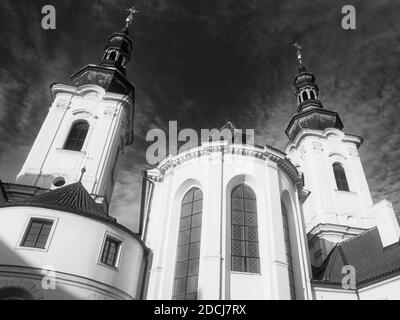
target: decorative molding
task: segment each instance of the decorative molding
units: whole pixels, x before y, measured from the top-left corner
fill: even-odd
[[[105,106],[104,113],[104,117],[108,119],[109,119],[115,116],[116,114],[116,110],[118,110],[114,107],[108,106],[106,108]]]
[[[319,142],[314,141],[312,142],[313,150],[320,152],[324,151],[323,150],[322,144]]]
[[[358,152],[356,148],[352,148],[352,147],[348,149],[349,153],[349,156],[352,157],[358,158],[359,156]]]
[[[263,161],[271,161],[277,164],[277,165],[292,181],[297,187],[301,189],[303,185],[301,176],[294,165],[288,159],[283,157],[267,147],[262,148],[257,146],[249,145],[230,144],[226,141],[216,141],[218,142],[203,143],[202,146],[189,149],[175,156],[170,155],[165,158],[157,167],[147,171],[147,177],[155,182],[162,182],[165,176],[170,169],[178,166],[181,164],[193,159],[211,155],[214,153],[220,153],[238,155],[250,157]]]

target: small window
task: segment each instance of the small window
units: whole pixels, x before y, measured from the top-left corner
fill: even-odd
[[[32,219],[29,224],[28,228],[21,244],[22,247],[27,247],[45,249],[46,245],[53,223],[53,221],[38,219]]]
[[[308,99],[307,92],[305,91],[304,90],[302,94],[303,100],[303,101],[307,101]]]
[[[89,124],[85,121],[77,121],[72,127],[65,144],[64,149],[74,151],[81,151],[88,132],[89,126]]]
[[[115,61],[117,56],[117,54],[114,50],[109,56],[109,60]]]
[[[313,91],[310,91],[310,96],[313,101],[315,99],[315,95]]]
[[[57,178],[53,179],[53,185],[58,188],[59,187],[60,187],[64,186],[66,182],[64,178],[62,177],[55,177]]]
[[[115,239],[107,235],[103,250],[101,258],[101,262],[109,266],[116,267],[117,263],[117,260],[119,252],[121,245],[121,241]]]
[[[345,191],[349,191],[349,188],[346,176],[345,171],[343,167],[340,163],[334,163],[333,165],[333,169],[336,182],[338,190]]]

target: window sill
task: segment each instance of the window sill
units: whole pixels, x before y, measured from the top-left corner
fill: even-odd
[[[44,248],[28,247],[22,246],[18,246],[14,249],[19,250],[31,251],[44,252],[48,252],[48,247]]]
[[[357,192],[351,191],[352,190],[346,191],[344,190],[334,189],[335,191],[336,192],[348,194],[357,195]]]
[[[231,274],[243,275],[248,276],[260,276],[262,275],[261,272],[257,273],[245,272],[235,271],[231,271]]]
[[[86,152],[81,150],[81,151],[70,150],[62,148],[56,148],[57,151],[60,152],[75,154],[85,154]]]

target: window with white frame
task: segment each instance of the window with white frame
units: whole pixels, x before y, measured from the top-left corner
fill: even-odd
[[[331,166],[333,167],[334,175],[337,187],[338,190],[345,191],[349,191],[349,188],[345,171],[343,165],[340,163],[336,162]]]
[[[117,267],[117,261],[122,242],[108,235],[107,234],[104,244],[101,257],[101,262],[106,265],[113,267]]]
[[[22,247],[45,249],[53,224],[53,220],[42,219],[36,218],[32,218],[29,222],[28,226],[25,232],[24,236],[20,245]]]

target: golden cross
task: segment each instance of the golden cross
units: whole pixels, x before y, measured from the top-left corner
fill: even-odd
[[[127,9],[128,13],[129,11],[130,13],[126,20],[126,24],[125,28],[126,30],[129,26],[129,25],[133,23],[133,17],[134,17],[133,15],[137,13],[139,13],[139,12],[133,5],[132,7]]]
[[[302,46],[298,43],[297,42],[293,44],[293,48],[294,46],[297,50],[297,58],[301,67],[302,64],[302,51],[301,51],[303,47],[304,46]]]

